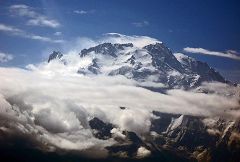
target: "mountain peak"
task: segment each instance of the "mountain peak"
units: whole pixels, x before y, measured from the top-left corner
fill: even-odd
[[[116,57],[116,53],[118,50],[122,50],[126,47],[133,47],[133,44],[131,43],[120,44],[118,43],[113,44],[111,43],[102,43],[104,44],[100,44],[94,47],[89,48],[87,49],[83,49],[80,53],[80,57],[82,57],[88,54],[89,53],[93,52],[98,53],[100,53],[104,55],[110,55],[114,57]]]
[[[96,75],[100,74],[112,76],[115,75],[122,75],[129,79],[132,79],[139,82],[143,82],[154,83],[150,85],[154,85],[157,83],[161,83],[170,88],[183,88],[187,89],[199,86],[203,82],[213,82],[211,81],[225,82],[225,79],[217,72],[206,63],[196,60],[183,54],[173,54],[170,49],[165,46],[164,44],[159,42],[151,43],[145,46],[141,47],[134,46],[134,43],[112,43],[106,42],[90,48],[81,50],[79,54],[79,60],[74,61],[80,61],[81,63],[73,65],[78,68],[76,72],[85,75]],[[54,59],[60,59],[64,55],[57,51],[53,51],[53,53],[49,57],[48,62]],[[71,61],[65,60],[68,63],[64,64],[67,66],[71,66]]]
[[[53,60],[57,58],[60,59],[63,55],[61,52],[57,51],[53,51],[52,54],[49,55],[48,63]]]
[[[177,71],[182,72],[183,70],[180,62],[175,58],[170,49],[166,47],[163,43],[157,43],[153,44],[150,44],[142,48],[147,50],[151,56],[152,56],[154,65],[159,67],[161,69],[163,67],[168,69],[171,70],[175,69]]]

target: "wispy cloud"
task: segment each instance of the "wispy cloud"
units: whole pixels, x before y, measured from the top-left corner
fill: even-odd
[[[0,53],[0,63],[4,63],[9,61],[13,59],[13,55],[1,52]]]
[[[83,15],[87,14],[91,14],[95,12],[95,10],[74,10],[73,13]]]
[[[35,10],[34,12],[34,8],[28,6],[23,4],[18,4],[20,5],[12,5],[9,7],[9,11],[14,15],[24,17],[30,18],[29,19],[26,24],[28,25],[37,26],[43,26],[47,27],[56,28],[60,26],[60,24],[57,20],[51,19],[46,16],[36,12]]]
[[[151,24],[147,21],[144,21],[140,22],[134,22],[131,24],[137,27],[142,27],[149,26]]]
[[[0,24],[0,31],[4,32],[10,35],[18,36],[19,37],[26,38],[34,40],[37,40],[45,42],[58,43],[62,43],[65,41],[63,40],[58,40],[52,39],[48,37],[37,35],[30,33],[27,32],[23,30],[10,26],[4,24]]]
[[[9,26],[2,24],[0,24],[0,31],[11,32],[16,33],[20,33],[23,32],[19,29]]]
[[[62,35],[62,32],[55,32],[54,34],[55,36],[59,36]]]
[[[96,39],[94,39],[87,37],[79,37],[69,41],[68,41],[62,45],[64,46],[63,49],[64,53],[69,54],[73,53],[77,54],[80,51],[85,48],[89,48],[95,46],[99,44],[106,43],[116,43],[123,44],[131,42],[135,47],[142,48],[147,45],[149,44],[162,43],[162,42],[154,38],[153,38],[146,36],[140,36],[132,35],[130,36],[117,33],[105,33],[100,37]]]
[[[225,57],[237,60],[240,60],[240,54],[236,51],[232,50],[228,50],[225,52],[212,51],[202,48],[195,48],[187,47],[183,49],[185,52],[194,53],[208,55],[218,56],[221,57]]]
[[[77,14],[87,14],[87,11],[81,10],[74,10],[73,12]]]
[[[0,24],[0,31],[5,32],[9,34],[14,35],[24,36],[25,32],[23,30],[16,28],[15,27],[3,24]]]

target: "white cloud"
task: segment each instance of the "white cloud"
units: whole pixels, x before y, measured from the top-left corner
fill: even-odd
[[[27,25],[38,26],[46,26],[54,28],[58,27],[61,25],[55,20],[47,20],[46,17],[36,17],[38,18],[31,19],[27,21]]]
[[[137,27],[142,27],[149,26],[151,24],[147,21],[144,21],[140,22],[133,22],[132,24]]]
[[[87,14],[87,11],[81,10],[74,10],[73,12],[77,14]]]
[[[18,33],[22,33],[23,31],[19,29],[15,28],[11,26],[3,25],[5,24],[0,24],[0,31],[9,32]]]
[[[59,43],[63,43],[65,41],[63,40],[55,40],[48,37],[47,37],[36,35],[31,34],[25,37],[31,39],[35,40],[39,40],[45,42]]]
[[[121,130],[117,128],[113,128],[111,131],[112,134],[114,138],[118,138],[125,139],[126,137],[126,135],[122,134],[122,131]]]
[[[100,44],[102,42],[119,43],[121,44],[124,43],[133,43],[134,46],[141,48],[147,45],[152,44],[158,43],[162,43],[162,42],[154,38],[153,38],[146,36],[137,36],[135,35],[129,36],[117,33],[106,33],[104,37],[99,40]]]
[[[194,53],[202,54],[206,55],[210,55],[222,57],[225,57],[237,60],[240,60],[240,54],[237,52],[233,50],[229,50],[225,52],[211,51],[206,49],[200,48],[195,48],[187,47],[183,49],[185,52]]]
[[[55,32],[54,35],[57,36],[61,36],[62,34],[62,32]]]
[[[139,158],[143,158],[147,157],[151,155],[151,151],[150,151],[144,147],[142,146],[138,148],[136,157]]]
[[[18,36],[24,38],[32,39],[33,40],[37,40],[45,42],[58,43],[62,43],[65,41],[63,40],[58,40],[52,39],[48,37],[37,35],[31,33],[27,33],[27,32],[22,30],[8,25],[2,24],[0,24],[0,31],[4,32],[10,35]]]
[[[137,35],[128,36],[123,34],[115,33],[107,33],[102,36],[96,39],[94,39],[86,37],[79,37],[75,39],[69,41],[63,44],[62,49],[63,52],[67,54],[78,54],[81,50],[85,48],[89,48],[97,45],[103,43],[117,43],[121,44],[128,43],[132,43],[133,45],[133,46],[141,48],[147,45],[152,44],[158,43],[162,43],[162,42],[156,39],[146,36],[135,36]],[[153,86],[159,86],[157,84]]]
[[[57,20],[51,19],[47,17],[46,16],[36,12],[35,10],[34,12],[34,8],[28,6],[23,4],[18,4],[20,5],[11,5],[9,8],[10,12],[14,15],[25,17],[29,18],[29,19],[26,24],[28,25],[37,26],[45,26],[47,27],[56,28],[60,26],[60,24]]]
[[[212,94],[206,94],[180,90],[171,90],[164,94],[150,91],[141,87],[137,87],[135,82],[124,77],[118,77],[96,76],[88,77],[77,74],[73,71],[69,71],[72,65],[65,65],[59,62],[45,63],[38,66],[32,66],[33,71],[20,69],[0,68],[0,77],[1,83],[0,88],[0,92],[6,98],[17,98],[31,107],[30,112],[42,127],[49,131],[61,133],[64,132],[73,132],[84,129],[88,129],[85,123],[90,116],[95,116],[105,121],[115,124],[122,130],[128,130],[141,134],[149,131],[152,110],[164,112],[188,114],[206,116],[223,116],[235,118],[239,115],[239,111],[234,109],[239,105],[237,95],[240,89],[232,88],[231,86],[227,87],[223,84],[213,84],[208,86],[204,85],[204,87],[209,89],[215,87],[217,89],[225,87],[227,90]],[[21,104],[17,104],[20,110],[24,110]],[[124,110],[120,110],[120,106],[128,107]],[[231,91],[232,95],[225,95],[225,92],[229,94]],[[44,123],[47,119],[48,124]]]
[[[87,10],[89,11],[85,10],[74,10],[73,13],[83,15],[90,14],[92,14],[96,11],[94,10]]]
[[[13,59],[13,55],[4,53],[2,52],[0,52],[0,63],[4,63],[9,61]]]

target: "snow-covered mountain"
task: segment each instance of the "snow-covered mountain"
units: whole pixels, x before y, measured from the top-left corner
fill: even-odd
[[[81,65],[80,63],[77,72],[84,75],[107,75],[111,76],[116,75],[122,75],[130,79],[133,79],[139,82],[143,82],[162,83],[168,88],[184,88],[186,89],[199,86],[203,81],[212,82],[210,81],[226,82],[224,78],[217,72],[206,63],[199,61],[180,53],[173,54],[170,49],[166,47],[163,43],[156,42],[156,43],[147,45],[142,47],[134,46],[134,44],[130,43],[121,44],[117,43],[114,44],[110,43],[103,43],[91,48],[81,50],[79,54]],[[63,54],[54,51],[49,57],[48,63],[55,59],[60,59],[66,66],[69,64],[67,59],[65,59]]]
[[[222,76],[207,64],[180,53],[173,54],[164,44],[154,38],[139,36],[128,36],[111,33],[106,42],[97,40],[84,49],[71,51],[65,54],[54,51],[46,62],[42,62],[36,65],[28,65],[26,69],[14,68],[0,68],[0,151],[1,159],[11,159],[7,161],[69,161],[73,162],[86,161],[139,161],[188,162],[192,161],[205,162],[239,162],[240,154],[239,87],[228,84]]]
[[[197,161],[201,162],[212,161],[236,161],[239,157],[239,137],[240,129],[238,120],[228,120],[221,118],[208,118],[201,116],[195,116],[179,114],[172,114],[154,111],[152,112],[155,117],[151,122],[150,132],[140,136],[134,132],[125,131],[116,129],[113,123],[106,123],[97,118],[93,118],[89,123],[95,137],[104,140],[112,138],[119,142],[112,146],[107,148],[111,156],[123,158],[129,157],[138,158],[139,156],[146,157],[151,160],[151,157],[157,157],[162,161]],[[121,75],[134,80],[140,83],[161,83],[169,89],[174,88],[194,89],[198,92],[211,93],[216,92],[208,92],[201,86],[203,82],[219,82],[226,83],[227,81],[217,72],[206,63],[194,59],[181,53],[174,53],[161,42],[150,43],[143,46],[136,46],[133,42],[127,43],[102,43],[96,46],[81,50],[78,57],[80,63],[76,64],[77,68],[76,73],[83,75],[101,75],[112,76]],[[59,52],[53,52],[50,56],[48,62],[60,61],[66,67],[71,66],[71,61],[64,55]],[[126,107],[120,107],[124,112]],[[222,155],[220,152],[226,152]]]

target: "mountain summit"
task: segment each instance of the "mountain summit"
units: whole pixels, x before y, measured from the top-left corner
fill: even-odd
[[[118,75],[123,75],[129,79],[133,79],[139,82],[144,82],[163,83],[166,87],[171,88],[182,88],[186,89],[193,88],[199,86],[203,82],[210,82],[214,81],[223,82],[227,81],[217,72],[206,63],[199,61],[180,53],[173,54],[170,49],[160,42],[155,43],[146,45],[142,47],[136,46],[132,43],[126,43],[122,44],[118,43],[103,43],[96,46],[81,50],[79,54],[80,60],[85,64],[80,64],[77,71],[79,74],[88,75],[98,75],[98,74],[111,76]],[[59,59],[64,62],[66,66],[70,65],[68,60],[64,59],[63,55],[59,52],[54,52],[49,56],[48,63],[55,59]]]

